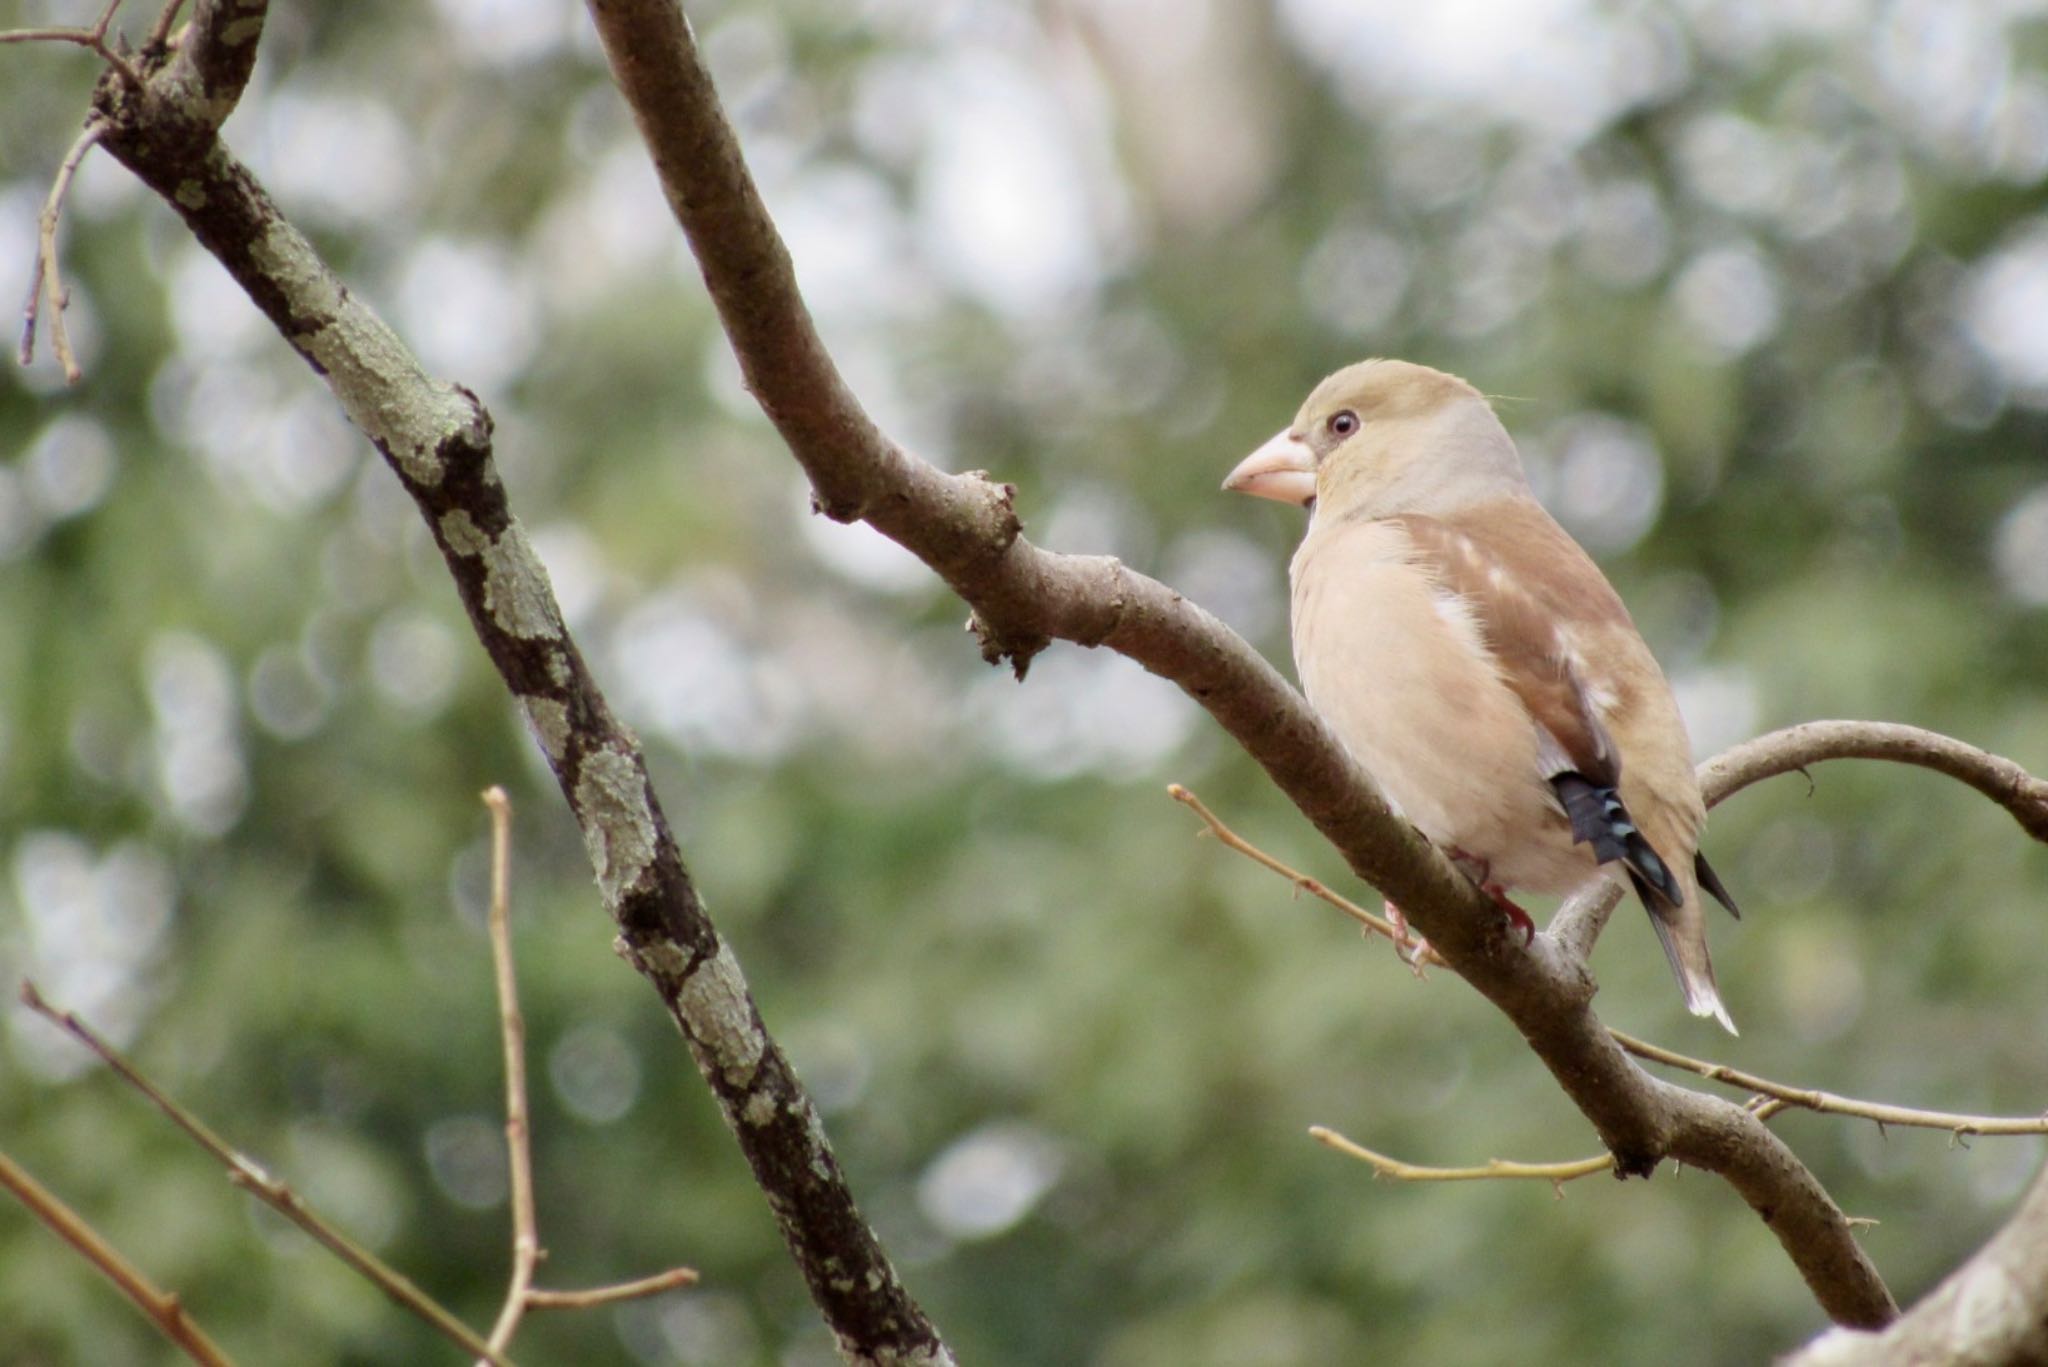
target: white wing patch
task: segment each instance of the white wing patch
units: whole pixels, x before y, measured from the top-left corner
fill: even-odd
[[[1604,721],[1613,714],[1619,700],[1613,689],[1599,682],[1599,676],[1589,669],[1573,633],[1561,625],[1557,630],[1557,655],[1581,692],[1586,707],[1596,720]]]
[[[1431,591],[1432,605],[1437,616],[1461,646],[1498,672],[1498,661],[1487,642],[1474,605],[1464,596],[1438,586]]]

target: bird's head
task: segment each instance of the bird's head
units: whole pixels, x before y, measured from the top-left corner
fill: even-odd
[[[1407,361],[1374,359],[1332,373],[1313,390],[1290,425],[1243,460],[1225,479],[1223,488],[1314,509],[1321,518],[1354,515],[1375,518],[1414,512],[1439,515],[1482,501],[1529,491],[1519,456],[1483,394],[1458,377]]]

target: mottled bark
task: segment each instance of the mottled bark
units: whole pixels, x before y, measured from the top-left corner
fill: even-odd
[[[812,1102],[761,1020],[737,961],[706,913],[648,778],[638,741],[617,722],[564,624],[546,573],[511,509],[492,461],[492,421],[473,392],[428,375],[394,332],[343,284],[215,134],[245,82],[260,28],[261,5],[202,2],[175,50],[144,54],[146,78],[140,91],[103,79],[95,101],[104,147],[166,201],[329,387],[349,419],[368,438],[420,508],[480,642],[521,709],[581,829],[622,956],[654,986],[677,1024],[743,1151],[816,1302],[850,1361],[947,1364],[951,1357],[858,1212]]]

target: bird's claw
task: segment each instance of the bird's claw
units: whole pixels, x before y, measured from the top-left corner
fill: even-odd
[[[1384,913],[1393,928],[1392,942],[1398,959],[1420,980],[1425,978],[1424,964],[1430,948],[1426,939],[1413,934],[1405,915],[1396,903],[1389,899],[1384,901]]]
[[[1533,919],[1528,912],[1509,898],[1504,886],[1494,881],[1481,884],[1481,890],[1499,907],[1513,928],[1522,932],[1525,948],[1532,943],[1536,929]]]

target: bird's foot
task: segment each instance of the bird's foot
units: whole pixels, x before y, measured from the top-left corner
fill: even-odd
[[[1525,946],[1533,942],[1536,927],[1530,914],[1509,898],[1505,884],[1490,880],[1490,861],[1483,857],[1471,854],[1453,845],[1447,851],[1448,857],[1466,873],[1506,916],[1513,928],[1522,932]]]
[[[1397,904],[1390,899],[1383,899],[1384,914],[1393,927],[1392,941],[1398,958],[1419,980],[1424,978],[1424,961],[1430,950],[1427,939],[1413,934],[1405,915]]]
[[[1501,909],[1513,928],[1522,932],[1525,947],[1532,943],[1536,928],[1533,919],[1528,912],[1509,898],[1505,887],[1497,882],[1483,882],[1480,889]]]

